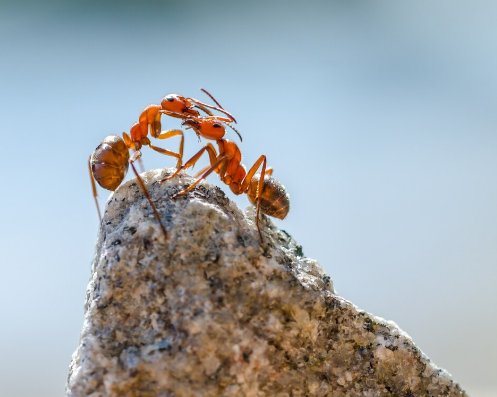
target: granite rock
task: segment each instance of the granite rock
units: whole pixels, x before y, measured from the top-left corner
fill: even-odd
[[[66,392],[67,397],[134,396],[138,397],[235,396],[267,396],[286,397],[309,396],[403,396],[467,396],[448,373],[434,365],[396,324],[367,313],[334,293],[332,281],[316,261],[305,257],[300,246],[285,232],[278,229],[264,216],[261,226],[265,240],[261,245],[254,221],[255,212],[252,207],[242,213],[225,195],[222,190],[204,182],[187,195],[173,200],[171,196],[194,181],[186,173],[162,185],[157,182],[172,170],[153,170],[142,175],[169,235],[165,238],[149,205],[135,180],[122,185],[109,199],[99,233],[86,299],[84,323],[78,347],[72,358]]]

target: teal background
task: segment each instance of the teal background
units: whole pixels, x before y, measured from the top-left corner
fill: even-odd
[[[77,345],[83,318],[83,305],[98,226],[86,165],[87,157],[106,135],[128,131],[144,107],[173,92],[207,101],[198,88],[205,87],[237,118],[244,141],[240,146],[248,167],[263,153],[291,194],[292,206],[287,220],[274,222],[302,243],[305,254],[318,260],[334,280],[336,291],[363,309],[398,323],[436,364],[447,369],[473,397],[497,396],[496,332],[497,326],[497,110],[497,3],[490,1],[268,1],[232,2],[215,1],[178,1],[108,2],[88,1],[0,2],[0,90],[2,187],[1,192],[0,395],[50,397],[63,394],[71,356]],[[174,166],[174,160],[145,149],[142,156],[147,169]],[[201,148],[193,133],[188,132],[185,157]],[[244,209],[248,204],[247,197],[230,195]],[[177,140],[160,142],[162,146],[175,150]],[[164,128],[178,128],[179,122],[167,119]],[[213,175],[209,180],[228,192]],[[100,190],[101,204],[109,195]]]

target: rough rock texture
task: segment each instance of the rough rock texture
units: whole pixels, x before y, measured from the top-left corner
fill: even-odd
[[[125,183],[110,199],[100,231],[85,306],[85,318],[79,346],[71,363],[66,396],[131,396],[149,397],[218,396],[467,396],[445,371],[436,367],[395,324],[366,313],[334,293],[332,282],[316,261],[303,256],[302,250],[288,234],[275,228],[269,220],[263,220],[264,247],[260,244],[254,221],[254,210],[250,209],[243,213],[216,187],[203,183],[186,196],[173,200],[169,197],[194,180],[186,175],[161,185],[156,181],[166,175],[167,170],[154,170],[143,175],[169,234],[166,240],[136,181]]]

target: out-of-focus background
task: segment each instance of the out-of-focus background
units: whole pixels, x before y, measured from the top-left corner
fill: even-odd
[[[497,5],[493,0],[459,1],[253,1],[73,1],[0,2],[0,91],[2,176],[0,246],[1,251],[0,326],[0,395],[12,397],[62,395],[72,353],[77,346],[83,319],[83,305],[98,225],[88,177],[87,157],[106,135],[128,131],[144,107],[173,92],[210,102],[198,89],[205,86],[238,119],[245,165],[250,165],[263,153],[292,196],[291,212],[286,220],[275,222],[303,245],[305,254],[318,260],[331,276],[339,293],[365,310],[397,322],[436,364],[446,369],[474,397],[497,396],[497,287]],[[174,166],[174,160],[143,149],[146,169]],[[187,133],[185,159],[201,147],[192,131]],[[179,141],[172,139],[157,144],[175,151]],[[164,128],[179,128],[179,121],[164,118]],[[249,204],[246,196],[234,199],[243,209]],[[109,192],[99,189],[102,206]],[[227,190],[213,175],[208,179]],[[233,131],[227,137],[237,140]]]

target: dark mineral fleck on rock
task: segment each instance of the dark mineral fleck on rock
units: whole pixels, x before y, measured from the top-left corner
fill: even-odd
[[[265,217],[261,223],[265,243],[261,245],[256,228],[253,207],[243,213],[218,189],[205,182],[184,197],[172,201],[171,195],[194,180],[185,174],[164,184],[154,183],[166,175],[167,170],[153,170],[142,175],[168,233],[165,238],[147,201],[134,182],[128,182],[119,188],[108,203],[99,234],[85,306],[85,317],[79,344],[71,363],[66,396],[79,397],[127,396],[131,397],[242,396],[272,396],[281,397],[314,396],[411,396],[467,396],[446,372],[438,368],[416,347],[411,338],[393,323],[366,313],[334,293],[332,281],[316,261],[303,256],[302,249],[288,234],[280,231]]]

